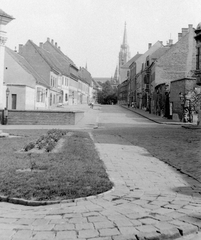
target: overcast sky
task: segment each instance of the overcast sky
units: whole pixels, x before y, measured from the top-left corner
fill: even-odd
[[[192,24],[195,29],[197,25],[201,20],[201,0],[0,0],[0,8],[8,14],[12,15],[15,19],[7,25],[6,29],[8,39],[6,45],[13,50],[20,44],[25,44],[29,38],[38,45],[41,42],[45,42],[48,37],[58,43],[64,53],[73,60],[78,67],[83,67],[87,66],[93,77],[110,77],[114,75],[115,70],[118,60],[118,56],[123,39],[124,24],[127,23],[127,37],[132,58],[137,52],[144,53],[148,48],[148,43],[154,43],[159,40],[166,43],[170,37],[176,42],[178,37],[178,32],[181,32],[181,28],[188,27],[188,24]]]

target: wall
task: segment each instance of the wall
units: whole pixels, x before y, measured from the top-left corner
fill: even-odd
[[[21,110],[25,110],[25,96],[26,86],[14,85],[8,85],[8,87],[10,91],[10,93],[8,99],[8,109],[11,109],[12,107],[12,94],[16,94],[17,96],[17,100],[16,109]]]
[[[4,80],[6,84],[11,84],[24,85],[29,86],[33,88],[35,87],[36,82],[33,76],[23,67],[9,54],[9,49],[6,48],[5,55],[5,67],[4,76]]]
[[[28,110],[32,110],[30,109],[34,110],[35,108],[35,88],[26,87],[25,90],[25,109]]]
[[[173,80],[181,79],[190,76],[190,70],[195,70],[195,52],[196,50],[194,36],[195,36],[193,28],[190,28],[188,33],[184,36],[174,45],[163,55],[157,60],[155,68],[155,84],[157,85],[163,83],[171,82]]]
[[[182,118],[183,112],[183,108],[181,104],[180,95],[179,97],[180,92],[184,94],[185,93],[186,93],[194,88],[196,84],[196,80],[194,79],[179,79],[181,80],[173,81],[171,82],[170,89],[170,102],[172,102],[173,103],[172,108],[173,113],[175,113],[179,115],[180,121]]]
[[[13,110],[9,110],[8,113],[8,125],[74,125],[78,123],[83,117],[84,116],[84,112],[80,111],[75,112],[51,111],[39,111],[29,110],[25,111]]]

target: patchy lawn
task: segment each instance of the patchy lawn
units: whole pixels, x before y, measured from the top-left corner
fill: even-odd
[[[8,133],[20,136],[19,138],[0,138],[0,195],[12,197],[23,198],[29,200],[60,200],[76,198],[99,194],[112,188],[112,184],[109,179],[104,167],[103,163],[100,159],[93,142],[87,132],[73,132],[73,134],[68,134],[62,137],[65,139],[60,151],[54,153],[48,152],[39,153],[35,152],[22,152],[18,150],[23,148],[30,142],[36,141],[41,135],[46,133],[46,130],[7,130]]]

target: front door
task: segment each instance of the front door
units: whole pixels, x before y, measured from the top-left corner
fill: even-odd
[[[17,101],[17,94],[12,94],[12,109],[16,109]]]

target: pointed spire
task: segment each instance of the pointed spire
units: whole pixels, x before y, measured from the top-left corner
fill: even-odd
[[[87,71],[87,61],[86,64],[85,68]]]
[[[126,23],[125,21],[124,32],[123,41],[123,45],[127,45],[127,34],[126,27]]]

